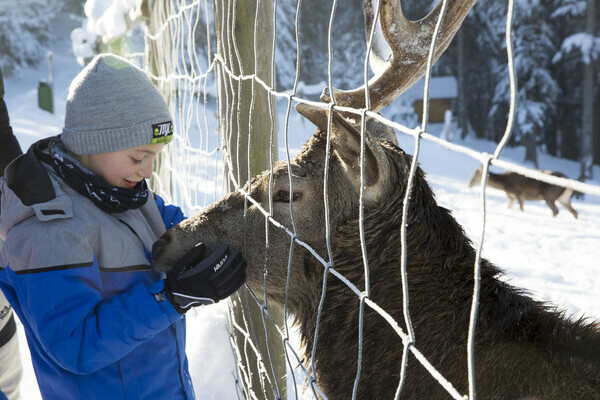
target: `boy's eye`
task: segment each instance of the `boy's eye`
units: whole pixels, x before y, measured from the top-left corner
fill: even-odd
[[[133,157],[131,157],[131,159],[135,164],[139,164],[143,162],[142,161],[141,159],[137,159]]]

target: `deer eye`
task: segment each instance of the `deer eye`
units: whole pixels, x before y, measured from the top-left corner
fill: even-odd
[[[299,197],[299,195],[295,192],[293,192],[290,197],[290,192],[286,190],[280,190],[278,191],[277,191],[273,198],[274,203],[275,202],[290,202],[290,199],[294,201],[296,201]]]

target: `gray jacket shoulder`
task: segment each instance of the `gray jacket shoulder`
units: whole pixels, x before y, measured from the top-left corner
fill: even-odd
[[[159,211],[151,195],[145,205],[139,208],[116,214],[109,214],[96,207],[91,201],[68,186],[47,167],[45,172],[52,186],[53,197],[41,203],[27,204],[8,186],[6,179],[2,178],[0,185],[2,192],[2,210],[0,214],[0,235],[7,240],[0,253],[0,269],[9,265],[14,271],[36,271],[42,269],[73,265],[89,265],[96,259],[100,267],[109,270],[117,270],[133,266],[140,267],[149,267],[150,262],[147,257],[155,240],[166,230]]]

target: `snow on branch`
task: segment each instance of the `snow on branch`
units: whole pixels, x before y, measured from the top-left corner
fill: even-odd
[[[585,14],[587,8],[585,0],[579,0],[577,1],[571,1],[564,5],[559,7],[552,13],[552,17],[554,18],[568,16],[574,17],[581,16]]]
[[[582,61],[586,64],[598,59],[600,54],[600,37],[596,37],[587,33],[579,32],[567,37],[563,42],[560,49],[553,58],[553,63],[560,62],[564,55],[568,54],[577,49],[581,54]]]
[[[140,10],[143,0],[87,0],[84,5],[84,13],[87,18],[84,22],[81,28],[76,28],[71,34],[73,50],[78,62],[83,65],[97,53],[97,46],[99,41],[106,44],[113,42],[124,36],[136,23],[140,19],[141,15]]]

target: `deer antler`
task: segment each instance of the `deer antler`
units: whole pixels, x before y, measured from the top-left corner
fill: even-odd
[[[379,111],[393,101],[421,78],[425,74],[429,49],[435,26],[442,4],[441,0],[427,16],[418,21],[410,21],[404,17],[401,6],[401,0],[381,0],[380,21],[383,34],[392,52],[391,58],[387,61],[387,65],[382,72],[369,80],[370,110]],[[434,57],[434,63],[447,48],[461,25],[464,19],[477,0],[449,0],[435,48]],[[356,108],[365,108],[365,91],[364,86],[348,91],[333,89],[337,105]],[[367,32],[374,28],[373,8],[370,0],[364,0],[365,20]],[[325,102],[330,102],[329,88],[325,88],[320,99]]]

